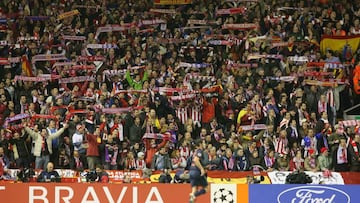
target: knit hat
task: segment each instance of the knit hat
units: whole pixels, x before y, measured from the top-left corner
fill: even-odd
[[[323,152],[328,151],[326,147],[322,147],[320,151],[322,152],[320,153],[325,153]]]
[[[137,157],[140,157],[145,155],[144,152],[138,152],[137,155]]]
[[[314,154],[315,152],[315,150],[311,148],[311,149],[308,150],[308,152],[310,156]]]

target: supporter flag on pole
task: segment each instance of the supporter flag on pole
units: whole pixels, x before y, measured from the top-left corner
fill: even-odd
[[[25,74],[25,75],[30,77],[34,76],[32,70],[32,68],[27,56],[25,55],[23,55],[22,58],[22,70]]]

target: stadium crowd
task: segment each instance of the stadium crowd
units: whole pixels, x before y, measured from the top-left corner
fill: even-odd
[[[194,0],[189,5],[154,5],[153,0],[128,0],[124,1],[108,0],[47,0],[21,1],[1,0],[0,5],[0,79],[0,163],[3,169],[31,167],[44,170],[50,160],[58,168],[80,170],[99,167],[112,170],[133,169],[171,170],[186,169],[191,159],[194,140],[201,139],[204,144],[207,170],[247,171],[256,166],[268,171],[278,170],[337,171],[360,171],[359,149],[360,133],[357,126],[344,126],[339,124],[344,110],[356,104],[358,100],[352,82],[353,70],[358,62],[358,52],[345,46],[343,50],[320,49],[320,42],[323,36],[357,36],[360,32],[360,18],[359,1],[304,1],[277,0],[221,1]],[[339,68],[309,67],[308,63],[319,64],[344,64]]]

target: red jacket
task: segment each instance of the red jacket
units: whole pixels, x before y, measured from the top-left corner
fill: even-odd
[[[152,162],[152,160],[156,152],[166,144],[167,140],[168,139],[163,139],[163,140],[160,144],[155,147],[152,147],[150,144],[150,139],[146,139],[145,143],[146,151],[146,156],[145,160],[147,167],[151,168],[150,167]]]
[[[86,137],[88,141],[87,156],[99,156],[99,152],[98,147],[99,143],[97,141],[97,136],[91,134],[87,134]]]
[[[214,117],[215,119],[215,107],[217,103],[217,99],[216,98],[212,98],[212,102],[207,102],[205,98],[203,101],[203,107],[202,122],[205,123],[210,123],[210,122]]]

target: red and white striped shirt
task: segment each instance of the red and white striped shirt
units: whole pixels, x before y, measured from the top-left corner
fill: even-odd
[[[142,160],[137,159],[136,162],[136,168],[137,170],[141,170],[146,168],[146,164],[144,159]]]
[[[191,119],[192,119],[194,123],[201,123],[202,115],[202,110],[200,106],[194,106],[191,108],[189,108],[189,115]]]
[[[188,119],[188,107],[179,107],[174,111],[176,111],[176,115],[182,124],[185,124]]]
[[[180,156],[185,158],[186,159],[191,156],[191,151],[189,147],[187,146],[183,147],[185,146],[181,146],[179,147],[180,155]]]
[[[127,162],[126,166],[126,169],[136,169],[137,167],[135,159],[127,159],[126,162],[127,160],[126,164]]]
[[[274,141],[275,143],[274,142],[275,146],[275,152],[279,153],[280,154],[286,154],[288,153],[287,148],[288,142],[287,138],[279,138],[281,137],[278,138]]]

